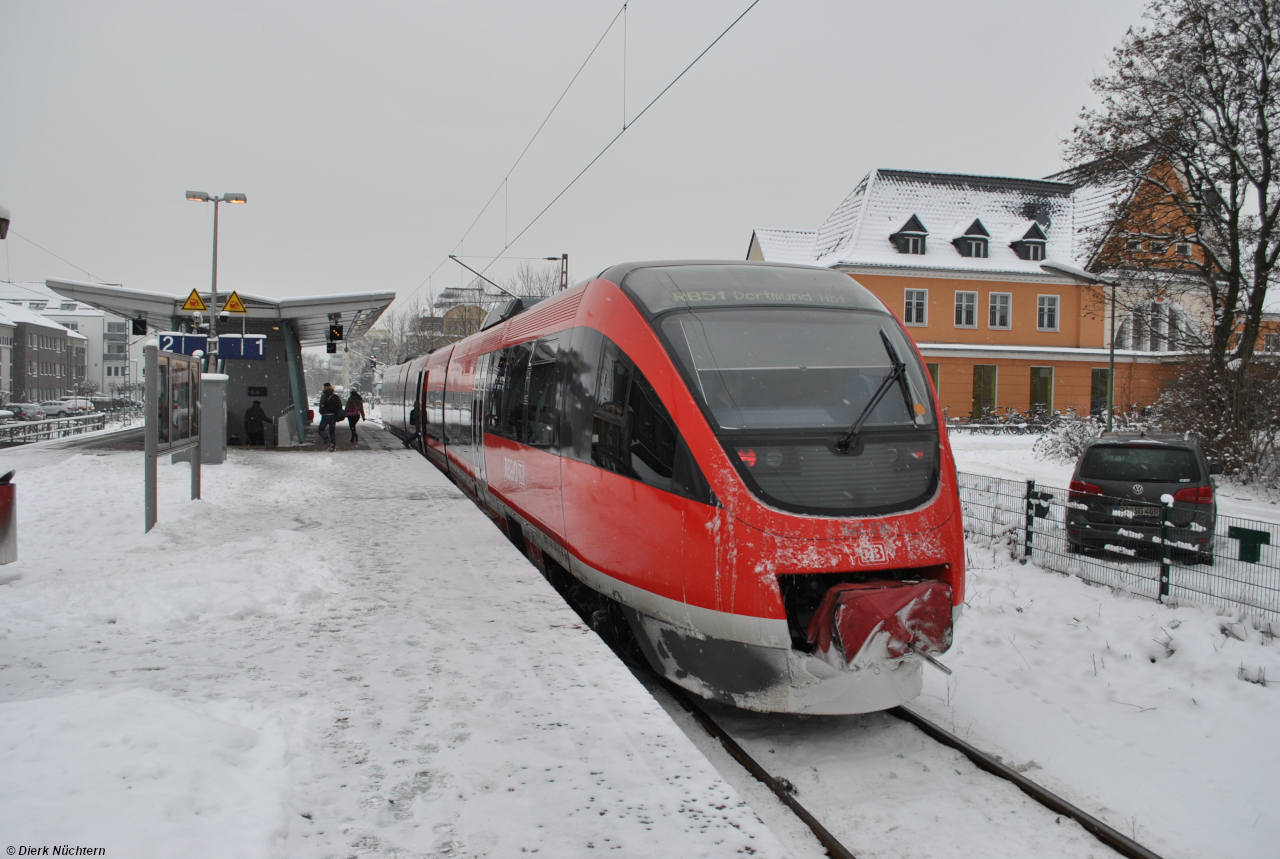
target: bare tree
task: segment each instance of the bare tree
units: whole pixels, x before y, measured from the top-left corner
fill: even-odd
[[[1125,269],[1140,307],[1144,290],[1157,295],[1181,294],[1203,303],[1209,328],[1198,337],[1188,330],[1184,346],[1200,349],[1205,366],[1193,372],[1196,393],[1183,404],[1200,416],[1198,430],[1233,471],[1251,469],[1243,460],[1251,432],[1272,431],[1256,424],[1269,406],[1249,399],[1257,380],[1252,369],[1268,287],[1280,254],[1280,178],[1276,158],[1280,121],[1277,75],[1280,71],[1280,0],[1152,0],[1145,12],[1146,25],[1129,31],[1116,51],[1108,72],[1092,82],[1103,103],[1098,110],[1084,111],[1066,153],[1079,179],[1126,190],[1120,194],[1095,267]],[[1175,245],[1188,245],[1191,252],[1172,260]]]
[[[549,297],[560,291],[561,283],[560,266],[559,262],[546,265],[535,265],[526,260],[521,262],[515,273],[502,285],[517,295],[535,297]]]

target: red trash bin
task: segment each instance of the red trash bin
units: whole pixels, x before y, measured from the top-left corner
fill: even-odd
[[[11,482],[16,471],[11,471],[0,477],[0,565],[15,562],[17,557],[16,532],[16,487]]]

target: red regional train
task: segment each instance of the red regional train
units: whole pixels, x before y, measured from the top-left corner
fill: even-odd
[[[549,578],[557,574],[600,595],[622,613],[653,670],[699,696],[758,711],[836,714],[884,710],[917,696],[922,686],[922,662],[948,649],[964,592],[964,546],[955,466],[934,393],[917,350],[896,316],[854,279],[832,270],[754,262],[680,261],[623,264],[543,301],[513,299],[488,314],[480,333],[386,371],[380,416],[394,433],[422,432],[422,452],[484,510]]]

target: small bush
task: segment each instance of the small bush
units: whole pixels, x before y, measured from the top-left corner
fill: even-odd
[[[1066,463],[1074,463],[1082,453],[1087,442],[1101,433],[1102,425],[1093,418],[1065,418],[1054,428],[1049,430],[1037,440],[1033,448],[1037,459]]]

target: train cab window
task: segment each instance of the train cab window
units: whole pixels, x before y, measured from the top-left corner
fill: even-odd
[[[534,347],[530,363],[527,400],[527,418],[523,442],[536,447],[551,447],[555,445],[558,422],[556,377],[557,373],[557,338],[549,338],[537,342]]]
[[[710,489],[679,434],[673,419],[648,380],[614,344],[605,339],[597,388],[597,405],[592,430],[592,462],[599,467],[643,482],[656,488],[677,493],[705,503],[712,503]]]
[[[637,368],[633,373],[627,411],[628,418],[630,463],[633,473],[646,483],[670,491],[678,435],[673,422],[655,391]]]

